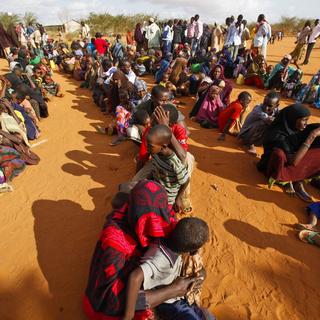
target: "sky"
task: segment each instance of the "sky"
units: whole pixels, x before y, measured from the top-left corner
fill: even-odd
[[[320,14],[319,5],[319,0],[265,0],[261,1],[255,0],[162,0],[88,0],[22,0],[1,0],[0,11],[22,14],[27,11],[33,12],[37,15],[39,22],[45,25],[60,24],[70,19],[81,19],[86,17],[90,12],[101,13],[107,12],[113,14],[128,14],[141,13],[158,15],[162,18],[188,18],[198,13],[203,22],[211,23],[215,22],[222,23],[227,16],[242,14],[248,22],[256,21],[257,16],[261,13],[265,14],[269,22],[277,22],[281,16],[295,16],[305,18],[319,18]]]

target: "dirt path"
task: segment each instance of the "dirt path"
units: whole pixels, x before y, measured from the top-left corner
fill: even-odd
[[[41,123],[42,135],[39,141],[45,141],[34,149],[42,159],[38,166],[28,168],[14,183],[15,193],[0,196],[0,320],[77,320],[85,319],[81,307],[81,298],[85,285],[92,252],[106,215],[110,209],[110,200],[120,182],[128,180],[134,172],[133,149],[128,142],[114,148],[108,146],[109,138],[96,133],[93,126],[108,121],[94,105],[88,91],[78,88],[79,84],[69,80],[66,76],[57,74],[56,79],[65,88],[66,96],[50,103],[50,117]],[[299,221],[305,221],[304,204],[298,200],[289,198],[278,189],[267,190],[263,176],[254,169],[256,160],[243,152],[236,143],[236,139],[229,137],[223,144],[217,141],[217,131],[200,129],[198,125],[189,122],[191,133],[191,152],[196,156],[197,168],[192,179],[192,196],[196,215],[205,219],[213,231],[210,243],[206,246],[204,258],[208,274],[203,296],[204,305],[216,312],[220,320],[251,319],[268,319],[313,320],[318,319],[320,307],[320,250],[297,241],[291,225]],[[292,50],[292,39],[288,39],[271,47],[269,61],[279,61],[283,54]],[[320,68],[320,58],[313,58],[311,65],[304,69],[307,79]],[[261,102],[265,91],[250,89],[254,96],[254,103]],[[194,102],[188,99],[183,111],[188,112]],[[320,193],[312,188],[311,193],[319,199]],[[236,97],[242,87],[234,90],[232,98]],[[320,112],[313,110],[313,114],[319,119]],[[319,48],[312,54],[319,57]],[[4,68],[5,63],[1,60],[0,67]]]

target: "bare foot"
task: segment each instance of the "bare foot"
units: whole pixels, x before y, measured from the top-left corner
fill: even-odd
[[[250,146],[247,151],[250,155],[255,156],[257,156],[257,152],[255,147],[254,146]]]
[[[308,203],[314,202],[311,196],[305,191],[304,187],[303,182],[299,181],[293,183],[293,187],[297,196],[302,200]]]

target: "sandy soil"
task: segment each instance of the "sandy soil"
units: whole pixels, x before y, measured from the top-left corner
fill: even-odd
[[[129,142],[114,148],[108,146],[110,138],[97,134],[92,125],[107,123],[107,119],[95,107],[88,91],[78,88],[79,84],[58,73],[55,78],[65,87],[66,97],[50,102],[50,117],[41,123],[43,143],[34,149],[42,159],[38,166],[30,167],[13,183],[16,192],[0,197],[0,319],[29,320],[85,320],[81,307],[81,298],[86,282],[91,255],[106,215],[110,210],[110,200],[120,182],[128,180],[134,173],[133,148]],[[222,320],[250,319],[318,320],[320,307],[320,250],[298,241],[292,227],[293,223],[306,221],[305,206],[299,199],[290,198],[277,188],[267,190],[264,177],[255,170],[256,160],[243,152],[234,138],[230,137],[223,143],[217,141],[218,132],[211,130],[200,129],[198,125],[189,122],[191,133],[191,152],[196,156],[197,168],[192,179],[194,214],[205,219],[209,224],[212,231],[210,242],[205,248],[204,260],[207,268],[208,276],[203,293],[203,302]],[[293,48],[293,39],[287,39],[270,47],[269,62],[274,63]],[[312,63],[304,69],[307,81],[320,67],[319,48],[313,51]],[[254,96],[254,104],[262,101],[265,91],[248,89]],[[186,115],[192,106],[192,101],[187,99],[187,106],[182,108]],[[310,188],[311,193],[319,200],[320,192]],[[242,87],[234,89],[232,98],[236,98]],[[320,111],[312,110],[316,121],[320,115]],[[5,70],[5,62],[1,61],[2,72]],[[289,100],[281,104],[287,105]]]

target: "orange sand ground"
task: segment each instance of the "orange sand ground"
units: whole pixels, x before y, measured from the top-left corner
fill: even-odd
[[[0,320],[76,320],[85,319],[81,307],[81,299],[86,283],[91,256],[106,215],[110,210],[110,201],[119,183],[130,179],[135,169],[133,148],[129,142],[113,147],[109,147],[110,138],[96,133],[93,125],[102,125],[108,121],[96,108],[87,90],[79,88],[79,83],[57,73],[56,78],[64,87],[67,96],[50,102],[50,117],[41,123],[42,135],[40,140],[48,140],[34,149],[42,159],[38,166],[30,167],[18,178],[14,180],[14,193],[0,196]],[[194,214],[205,219],[213,232],[210,241],[205,248],[204,259],[208,274],[203,293],[203,303],[218,315],[220,320],[257,319],[315,320],[319,318],[320,302],[320,250],[297,240],[292,224],[306,221],[305,204],[294,198],[290,198],[277,188],[267,189],[264,178],[255,168],[256,160],[245,153],[238,145],[235,138],[229,137],[223,144],[217,141],[218,133],[213,130],[200,129],[198,125],[190,122],[191,138],[191,152],[196,156],[197,168],[192,179]],[[269,61],[273,64],[293,48],[293,39],[286,39],[269,48]],[[313,51],[312,63],[305,70],[307,80],[320,68],[319,48]],[[255,96],[252,106],[262,101],[265,91],[248,89]],[[194,102],[187,99],[187,106],[182,108],[186,115]],[[320,192],[312,188],[311,193],[319,200]],[[234,90],[232,98],[236,98],[242,87]],[[312,110],[313,114],[319,118],[320,111]],[[4,72],[6,64],[2,59],[1,66]]]

